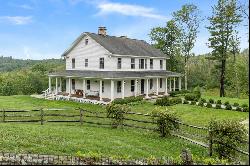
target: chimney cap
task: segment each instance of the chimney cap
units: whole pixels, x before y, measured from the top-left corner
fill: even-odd
[[[105,26],[99,26],[98,29],[98,35],[101,35],[106,36],[106,30],[107,30]]]

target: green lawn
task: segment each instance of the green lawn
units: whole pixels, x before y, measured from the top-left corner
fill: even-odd
[[[207,153],[206,149],[199,146],[175,137],[169,138],[160,138],[159,135],[153,132],[149,132],[133,129],[115,129],[85,125],[84,126],[76,125],[47,124],[42,126],[37,124],[13,124],[8,123],[4,124],[0,124],[0,147],[1,151],[19,152],[27,152],[45,154],[53,154],[74,155],[78,151],[85,153],[93,152],[105,156],[115,156],[137,158],[144,158],[152,156],[159,157],[167,156],[178,157],[183,148],[189,148],[195,156],[205,156]]]
[[[0,148],[2,151],[19,152],[26,152],[52,154],[75,154],[78,150],[83,153],[94,152],[106,156],[117,156],[137,158],[154,156],[158,157],[167,156],[177,157],[179,155],[182,148],[190,148],[193,154],[199,156],[205,156],[207,153],[206,149],[199,146],[175,137],[161,139],[157,133],[141,130],[126,128],[112,129],[109,127],[101,127],[85,124],[81,126],[77,123],[70,124],[64,123],[46,123],[42,126],[37,123],[28,124],[16,123],[0,123]],[[100,111],[105,111],[105,106],[78,103],[66,101],[51,101],[42,99],[38,99],[27,96],[0,96],[0,109],[22,109],[55,108],[67,108],[71,110],[57,111],[48,111],[52,113],[75,114],[79,114],[79,111],[75,110],[75,108],[80,107],[97,112]],[[202,126],[206,126],[211,119],[231,119],[244,120],[250,115],[246,112],[242,112],[219,110],[211,108],[207,108],[190,105],[185,105],[179,104],[168,108],[176,111],[181,120],[185,123]],[[133,112],[149,113],[156,106],[152,103],[144,101],[142,104],[131,106]],[[132,118],[146,118],[137,116]],[[34,114],[39,114],[39,112],[31,112]],[[166,109],[166,107],[161,107],[162,109]],[[95,120],[100,122],[100,119]]]

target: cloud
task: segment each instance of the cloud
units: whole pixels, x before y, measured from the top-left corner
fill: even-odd
[[[32,6],[25,4],[21,5],[18,6],[18,7],[29,10],[33,10],[34,8]]]
[[[8,22],[12,24],[19,25],[23,25],[28,24],[32,22],[32,17],[30,16],[0,16],[0,22]]]
[[[127,4],[108,2],[101,2],[96,4],[98,9],[101,10],[96,14],[99,15],[104,15],[108,14],[117,13],[128,16],[137,16],[150,18],[159,19],[167,19],[167,17],[163,15],[157,14],[154,8],[152,8],[136,5]]]

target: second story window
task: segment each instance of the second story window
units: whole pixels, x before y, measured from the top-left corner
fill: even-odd
[[[85,59],[85,67],[88,67],[88,59]]]
[[[73,58],[72,61],[72,69],[75,69],[75,58]]]
[[[160,69],[163,69],[163,60],[160,60]]]
[[[147,59],[145,59],[145,69],[147,69]]]
[[[153,59],[150,59],[150,69],[153,69]]]
[[[144,69],[144,59],[139,59],[139,69]]]
[[[131,69],[135,69],[135,58],[131,58]]]
[[[88,39],[85,39],[85,45],[88,45]]]
[[[120,58],[118,58],[117,65],[117,69],[121,69],[122,65],[122,59]]]
[[[120,93],[121,91],[121,81],[117,81],[117,93]]]
[[[104,69],[104,58],[100,58],[100,69]]]
[[[90,80],[87,80],[87,90],[90,90]]]

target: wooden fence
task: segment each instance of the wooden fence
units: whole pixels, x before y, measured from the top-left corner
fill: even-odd
[[[73,123],[78,123],[81,125],[85,124],[90,124],[106,126],[111,126],[111,120],[113,119],[107,117],[107,113],[99,111],[91,111],[80,108],[74,110],[79,113],[70,114],[58,113],[52,113],[59,111],[71,111],[73,110],[59,109],[45,109],[23,110],[1,110],[2,122],[4,123],[19,122],[23,123],[34,122],[38,122],[42,125],[53,122],[54,123],[60,122]],[[211,135],[211,133],[208,128],[192,125],[186,124],[182,122],[176,121],[179,125],[179,129],[173,132],[172,135],[179,138],[184,139],[198,145],[208,149],[208,155],[212,156],[213,147],[213,143],[223,143],[218,140],[214,140]],[[147,114],[140,113],[134,112],[127,112],[123,122],[121,126],[132,128],[136,128],[151,131],[157,131],[156,123],[152,121],[151,115]],[[249,156],[248,147],[248,141],[244,141],[242,144],[244,148],[241,149],[237,147],[230,147],[238,152],[242,155]],[[99,120],[102,119],[102,121]]]

